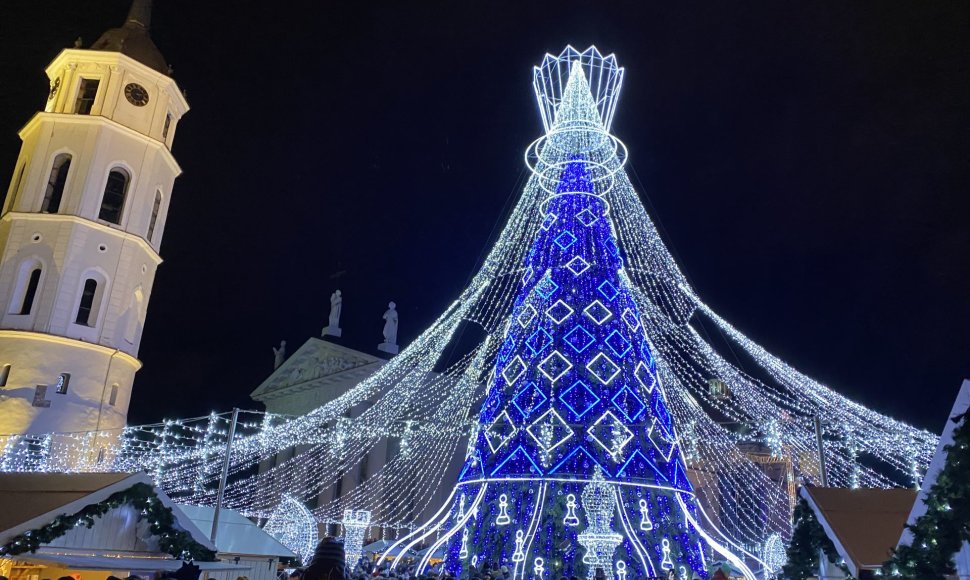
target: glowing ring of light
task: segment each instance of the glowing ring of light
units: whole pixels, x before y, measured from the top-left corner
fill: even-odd
[[[538,145],[547,141],[552,142],[551,138],[560,134],[571,133],[597,133],[606,137],[606,139],[613,142],[613,147],[612,154],[616,155],[623,164],[628,157],[628,150],[624,143],[612,134],[600,127],[568,126],[559,126],[552,129],[542,136],[533,141],[526,149],[525,155],[528,157],[534,150],[537,158],[538,156]],[[575,152],[570,149],[569,151],[563,150],[553,145],[553,149],[558,149],[565,152]]]
[[[533,141],[526,149],[524,156],[525,162],[531,171],[537,175],[542,173],[536,169],[539,162],[549,165],[559,163],[559,161],[544,159],[542,153],[550,149],[566,152],[554,145],[551,137],[561,133],[569,133],[580,132],[585,133],[594,132],[605,136],[607,141],[612,142],[612,151],[607,150],[604,158],[609,159],[615,156],[619,162],[618,167],[610,171],[614,173],[624,166],[628,157],[628,150],[625,144],[615,136],[600,129],[595,130],[572,128],[555,129]],[[605,147],[599,147],[588,151],[600,150]]]
[[[542,171],[530,166],[530,169],[537,178],[539,187],[544,191],[552,195],[563,193],[558,191],[563,172],[576,160],[564,160],[550,163],[544,161]],[[622,167],[610,168],[604,163],[592,160],[585,160],[581,162],[590,167],[592,175],[589,180],[595,190],[594,194],[602,198],[615,187],[615,175]]]
[[[523,159],[530,171],[536,176],[540,188],[553,195],[560,193],[556,190],[560,184],[562,173],[574,160],[549,160],[548,150],[559,150],[549,138],[557,133],[570,132],[589,132],[589,129],[567,128],[554,129],[533,142],[527,148]],[[591,166],[593,176],[590,180],[596,190],[596,195],[602,197],[609,193],[616,185],[615,175],[625,167],[627,157],[627,149],[623,141],[600,129],[595,131],[603,135],[613,144],[612,151],[606,150],[604,157],[608,162],[614,158],[619,162],[612,167],[606,163],[589,159],[581,160]]]

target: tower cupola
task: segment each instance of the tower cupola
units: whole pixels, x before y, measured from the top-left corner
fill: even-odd
[[[125,22],[121,27],[111,29],[102,34],[100,38],[91,46],[91,50],[114,52],[120,52],[164,75],[169,73],[168,63],[151,38],[149,33],[151,20],[152,0],[134,0],[131,6]]]

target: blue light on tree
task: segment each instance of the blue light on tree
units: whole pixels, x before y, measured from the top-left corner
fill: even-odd
[[[537,560],[548,573],[592,577],[599,567],[608,578],[656,576],[678,568],[705,576],[705,542],[694,527],[693,496],[662,390],[658,385],[656,367],[617,245],[607,199],[598,193],[597,162],[587,160],[588,149],[603,142],[599,126],[580,125],[551,138],[546,146],[562,148],[559,184],[544,203],[545,219],[537,226],[535,242],[523,269],[527,274],[518,293],[478,420],[483,427],[460,477],[455,503],[473,505],[451,524],[461,531],[450,538],[446,567],[457,575],[468,571],[473,560],[511,567],[517,577],[534,577]],[[584,83],[581,74],[569,82]]]

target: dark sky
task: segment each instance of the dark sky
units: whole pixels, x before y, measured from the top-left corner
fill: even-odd
[[[390,298],[400,305],[402,342],[414,338],[462,289],[522,185],[524,147],[542,132],[530,85],[532,64],[569,43],[615,52],[628,71],[613,130],[630,147],[631,176],[663,234],[702,297],[742,331],[799,369],[871,407],[938,432],[962,379],[970,375],[970,4],[963,2],[637,2],[333,1],[249,2],[158,0],[152,32],[193,107],[177,130],[174,152],[185,173],[176,183],[144,339],[129,420],[135,423],[256,405],[247,396],[272,370],[271,346],[286,338],[292,351],[325,324],[329,294],[338,286],[344,293],[344,344],[372,352],[381,339],[383,309]],[[8,180],[20,145],[15,131],[43,104],[48,87],[42,68],[79,35],[88,43],[124,19],[128,0],[15,0],[4,3],[0,33],[0,169]]]

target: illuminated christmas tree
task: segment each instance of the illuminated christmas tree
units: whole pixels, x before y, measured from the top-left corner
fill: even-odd
[[[481,427],[460,476],[447,528],[450,539],[446,568],[459,575],[485,563],[509,566],[516,578],[558,577],[563,574],[592,578],[600,567],[608,579],[666,575],[672,569],[679,577],[706,576],[706,560],[722,548],[706,541],[698,529],[699,514],[638,303],[618,245],[608,195],[622,162],[620,143],[607,133],[603,111],[612,111],[612,103],[597,105],[580,62],[572,64],[547,134],[531,148],[533,168],[548,196],[542,203],[543,218],[522,269],[512,315],[497,353],[478,422]],[[615,99],[616,91],[606,90],[607,99]],[[617,89],[621,75],[612,77]]]

